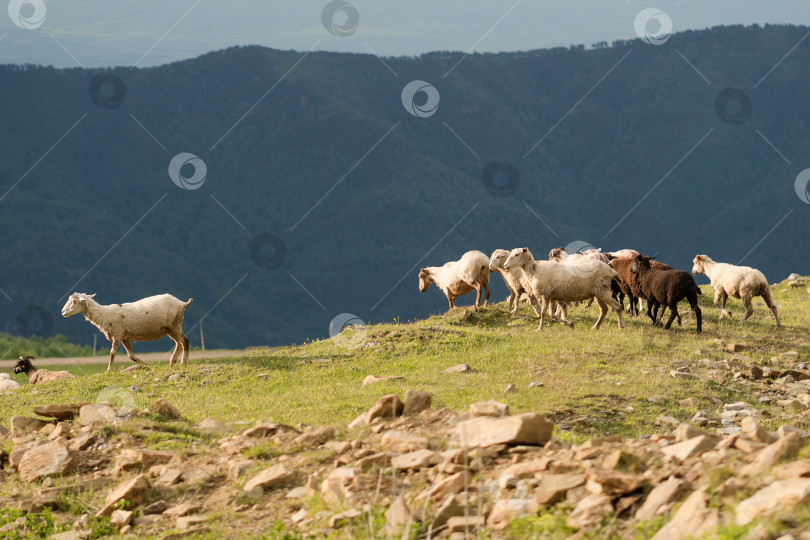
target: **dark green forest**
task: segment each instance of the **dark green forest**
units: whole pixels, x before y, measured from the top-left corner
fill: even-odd
[[[594,48],[577,47],[498,54],[438,53],[382,60],[371,55],[270,50],[262,47],[233,48],[155,68],[65,69],[9,65],[0,67],[0,229],[3,233],[0,251],[0,330],[17,334],[64,335],[72,342],[89,344],[96,330],[80,317],[64,320],[60,314],[66,292],[95,292],[100,303],[117,303],[165,292],[195,300],[186,313],[186,330],[196,346],[202,317],[207,348],[286,344],[326,336],[333,317],[348,312],[368,322],[409,320],[445,310],[446,301],[439,291],[417,292],[418,266],[440,265],[468,251],[529,246],[540,259],[551,249],[578,240],[607,249],[635,248],[685,270],[696,253],[707,253],[717,260],[759,267],[773,283],[793,272],[810,273],[810,206],[797,197],[793,180],[810,165],[810,40],[790,51],[809,30],[796,26],[726,27],[676,34],[662,47],[635,40]],[[208,172],[200,189],[180,189],[169,176],[169,161],[183,151],[200,157]],[[436,114],[413,115],[402,105],[402,89],[413,80],[427,81],[441,96]],[[482,176],[489,163],[510,163],[488,184]],[[499,276],[493,276],[493,301],[507,295]],[[198,170],[187,164],[180,172],[186,179]],[[414,97],[419,108],[427,97],[423,91]]]

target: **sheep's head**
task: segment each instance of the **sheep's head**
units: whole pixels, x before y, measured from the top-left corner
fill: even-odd
[[[567,251],[563,248],[554,248],[549,252],[548,259],[560,262],[568,255]]]
[[[639,274],[640,271],[644,271],[649,270],[651,266],[650,263],[651,258],[646,256],[638,255],[633,261],[630,270],[633,274]]]
[[[490,271],[493,272],[497,271],[499,268],[503,268],[504,264],[510,253],[508,251],[501,249],[496,249],[491,256],[489,266]]]
[[[708,257],[705,255],[696,255],[693,260],[693,264],[692,273],[694,275],[705,273],[704,262]]]
[[[528,248],[515,248],[509,255],[506,260],[504,264],[504,269],[508,270],[512,268],[522,267],[529,261],[531,255]]]
[[[434,281],[428,270],[425,268],[421,268],[419,275],[419,292],[426,292],[430,286]]]
[[[20,356],[18,362],[14,365],[13,371],[15,374],[26,373],[33,370],[33,366],[31,362],[34,358],[30,356]]]
[[[62,309],[62,315],[67,318],[78,313],[83,312],[86,307],[89,300],[96,295],[88,295],[84,293],[72,293]]]

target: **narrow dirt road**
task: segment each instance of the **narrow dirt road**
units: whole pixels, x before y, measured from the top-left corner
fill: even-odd
[[[95,356],[83,357],[72,357],[68,358],[64,357],[42,358],[35,359],[35,365],[44,366],[69,365],[81,365],[107,363],[109,359],[108,354],[101,353]],[[198,350],[194,351],[190,351],[189,359],[194,360],[233,357],[238,357],[244,355],[244,350],[213,350],[201,351]],[[168,362],[171,356],[172,350],[165,352],[143,353],[136,353],[138,357],[147,362]],[[128,358],[125,351],[121,349],[116,356],[115,360],[116,366],[123,364],[127,366],[132,363]],[[2,360],[0,363],[0,369],[7,368],[11,368],[16,364],[17,360]]]

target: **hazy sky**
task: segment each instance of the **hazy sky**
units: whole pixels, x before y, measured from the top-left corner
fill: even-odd
[[[653,2],[638,0],[415,0],[350,0],[351,6],[336,14],[334,21],[339,26],[345,25],[353,7],[360,19],[355,32],[343,37],[329,33],[321,20],[327,0],[137,0],[125,3],[106,0],[9,0],[9,10],[27,30],[14,23],[10,14],[0,13],[0,63],[38,63],[61,67],[127,65],[150,66],[191,57],[233,45],[256,44],[283,49],[371,52],[386,56],[413,55],[436,50],[478,51],[483,52],[525,50],[573,44],[590,45],[599,41],[635,37],[634,20],[641,10],[652,7],[662,10],[672,21],[673,31],[705,28],[718,25],[765,23],[789,23],[810,26],[810,0],[664,0]]]

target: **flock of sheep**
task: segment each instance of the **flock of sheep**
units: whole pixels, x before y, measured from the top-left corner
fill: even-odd
[[[540,321],[537,331],[543,329],[546,310],[551,318],[573,329],[573,324],[567,318],[567,307],[571,302],[596,301],[601,313],[592,328],[599,328],[610,308],[617,312],[619,329],[623,328],[624,297],[628,298],[630,315],[639,315],[638,301],[646,300],[647,314],[653,325],[669,329],[675,319],[681,322],[677,306],[680,301],[687,300],[696,317],[697,333],[702,332],[702,315],[697,298],[701,293],[690,272],[673,268],[631,249],[603,253],[598,248],[571,254],[561,247],[551,250],[548,261],[536,261],[528,248],[517,248],[510,252],[502,249],[495,250],[490,258],[478,250],[465,253],[460,260],[449,262],[440,267],[421,268],[419,275],[419,290],[424,293],[433,282],[444,292],[451,308],[455,307],[455,298],[473,291],[477,291],[476,306],[480,308],[482,293],[485,293],[484,305],[488,305],[490,272],[499,272],[510,292],[509,307],[512,314],[516,312],[521,299],[527,299]],[[693,261],[692,275],[704,274],[710,279],[714,292],[714,302],[721,310],[720,319],[732,315],[725,307],[729,296],[742,300],[746,310],[742,323],[753,313],[752,298],[760,296],[773,313],[778,329],[781,325],[776,306],[771,297],[770,288],[764,274],[755,268],[715,262],[707,255],[697,255]],[[669,320],[662,326],[663,315],[666,309],[670,310]]]
[[[599,328],[610,308],[617,312],[619,329],[623,328],[624,297],[629,299],[628,311],[634,316],[639,314],[638,301],[647,301],[647,314],[654,326],[662,326],[663,313],[669,308],[670,316],[664,328],[669,329],[676,317],[680,325],[677,303],[685,299],[695,313],[698,333],[702,332],[702,314],[696,297],[702,293],[691,275],[629,249],[606,253],[593,249],[571,254],[561,247],[550,251],[549,260],[536,261],[528,248],[518,248],[511,251],[497,249],[490,258],[480,251],[468,251],[459,260],[449,262],[440,267],[421,268],[419,275],[419,291],[424,292],[434,283],[444,292],[452,309],[456,298],[473,291],[477,292],[476,307],[480,307],[482,294],[485,294],[484,305],[488,305],[490,272],[499,272],[510,292],[509,307],[512,314],[516,313],[520,300],[527,299],[540,321],[537,331],[543,328],[546,311],[553,320],[573,328],[566,315],[569,303],[585,301],[598,303],[600,314],[592,328]],[[144,367],[148,364],[135,355],[130,342],[156,340],[168,335],[176,344],[169,365],[180,359],[181,364],[187,364],[190,346],[182,327],[185,309],[192,303],[193,299],[184,302],[169,294],[156,295],[132,303],[101,305],[90,295],[76,292],[71,294],[61,312],[65,318],[80,313],[112,342],[108,371],[112,371],[116,351],[122,344],[132,362]],[[747,311],[742,318],[743,324],[753,312],[752,298],[760,295],[773,313],[778,329],[781,323],[765,276],[757,269],[716,262],[706,255],[697,255],[693,261],[692,275],[704,274],[708,276],[714,289],[714,302],[720,309],[720,319],[732,315],[725,307],[729,296],[741,299]],[[13,373],[26,373],[31,384],[74,377],[66,371],[55,372],[34,368],[31,356],[21,356]],[[0,392],[13,382],[8,374],[0,374]]]

